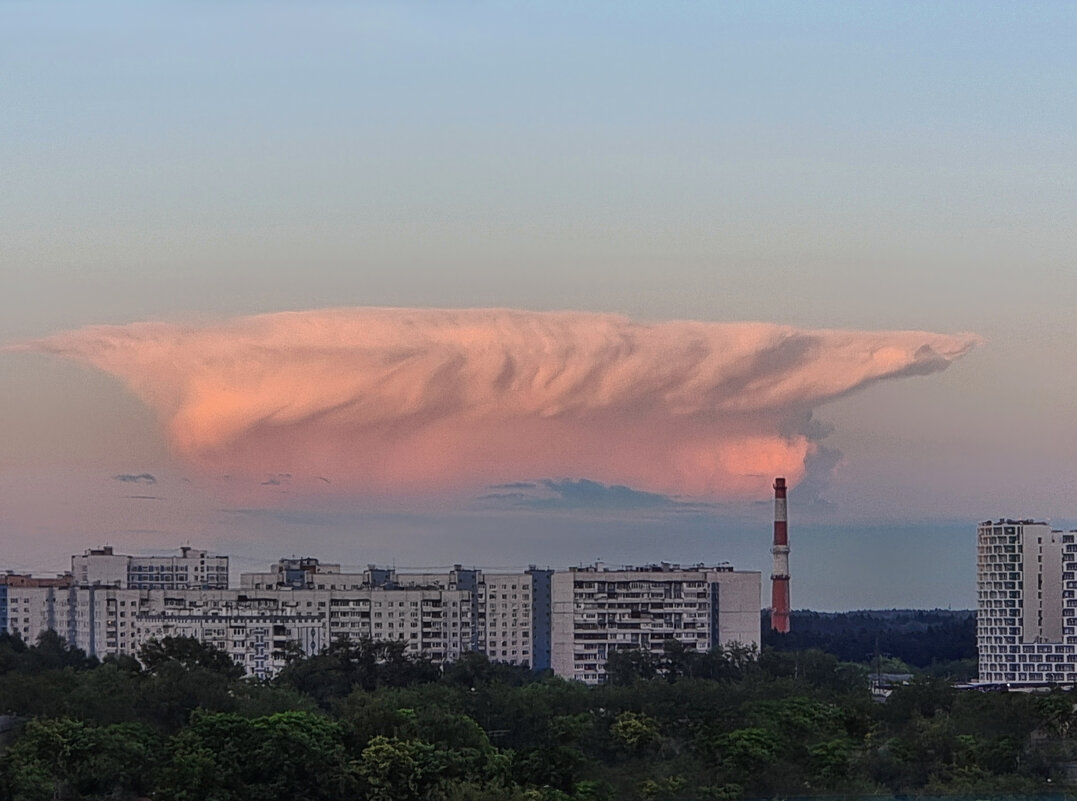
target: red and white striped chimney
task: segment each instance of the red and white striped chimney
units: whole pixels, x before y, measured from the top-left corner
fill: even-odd
[[[774,519],[774,531],[772,553],[773,560],[772,581],[771,628],[780,633],[788,633],[790,629],[789,554],[787,513],[786,486],[784,477],[777,477],[773,486],[775,494]]]

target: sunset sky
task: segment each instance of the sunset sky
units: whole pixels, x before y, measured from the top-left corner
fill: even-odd
[[[769,573],[769,481],[789,474],[793,607],[974,606],[974,523],[993,516],[1034,517],[1077,526],[1077,50],[1077,8],[1071,3],[278,3],[48,4],[19,2],[0,5],[0,569],[60,571],[71,553],[106,542],[136,552],[189,543],[236,555],[241,570],[296,552],[356,565],[434,566],[725,561]]]

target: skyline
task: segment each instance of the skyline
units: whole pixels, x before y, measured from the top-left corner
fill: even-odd
[[[148,403],[132,394],[130,366],[95,369],[15,347],[93,326],[212,333],[257,315],[354,308],[459,309],[610,315],[644,329],[689,320],[701,326],[749,323],[800,332],[975,332],[983,343],[945,370],[794,405],[767,420],[766,433],[807,437],[792,458],[779,458],[761,483],[806,462],[806,477],[789,492],[793,607],[972,606],[976,522],[1001,517],[1032,517],[1072,526],[1077,383],[1070,346],[1077,332],[1077,210],[1076,11],[1069,4],[956,3],[939,8],[839,3],[697,8],[633,4],[545,4],[540,8],[448,4],[177,7],[114,3],[54,10],[19,2],[0,9],[1,149],[0,292],[0,568],[51,570],[72,554],[107,541],[121,548],[155,551],[188,542],[262,563],[298,551],[349,564],[545,564],[731,561],[739,568],[769,570],[769,491],[694,491],[668,464],[651,473],[585,459],[577,427],[550,459],[506,470],[503,457],[484,462],[464,487],[378,494],[369,485],[288,466],[236,470],[184,448],[168,425],[181,394]],[[673,427],[669,437],[708,442],[706,430]],[[610,433],[660,432],[668,416]]]

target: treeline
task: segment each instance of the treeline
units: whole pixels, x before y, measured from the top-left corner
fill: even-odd
[[[769,612],[763,612],[763,646],[785,651],[798,651],[816,648],[836,656],[839,660],[869,664],[875,661],[877,655],[887,660],[895,660],[913,668],[926,669],[945,667],[952,673],[974,674],[976,656],[976,614],[969,610],[876,610],[841,613],[824,613],[808,611],[792,611],[789,634],[779,634],[770,629]]]
[[[33,801],[148,797],[163,801],[611,801],[839,794],[1034,793],[1065,779],[1060,764],[1072,756],[1068,738],[1075,722],[1074,697],[1059,690],[1046,695],[958,692],[946,681],[922,676],[881,704],[871,700],[865,669],[816,650],[792,653],[731,648],[700,654],[673,644],[659,656],[619,651],[610,661],[611,682],[595,688],[491,662],[471,653],[443,670],[406,654],[399,644],[341,640],[314,658],[293,654],[287,667],[272,683],[247,680],[225,654],[192,640],[170,639],[148,645],[138,658],[91,660],[50,633],[33,646],[0,635],[0,711],[22,721],[0,758],[0,800]]]

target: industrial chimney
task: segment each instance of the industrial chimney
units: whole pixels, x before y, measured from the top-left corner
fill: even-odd
[[[789,554],[787,519],[786,485],[784,477],[777,477],[773,486],[775,494],[774,520],[772,583],[771,624],[772,629],[780,633],[788,633],[790,629]]]

